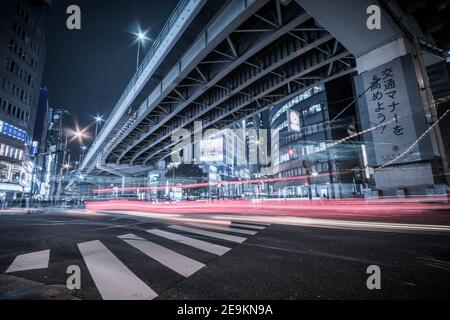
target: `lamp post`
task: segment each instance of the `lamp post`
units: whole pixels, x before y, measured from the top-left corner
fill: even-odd
[[[103,116],[101,116],[97,114],[98,115],[94,117],[96,126],[95,133],[95,137],[97,137],[99,129],[100,124],[104,121]]]
[[[140,52],[141,42],[143,42],[148,39],[147,38],[144,32],[140,31],[136,34],[137,38],[138,46],[137,51],[137,55],[136,72],[137,72],[139,68],[140,56]]]
[[[57,201],[61,200],[60,199],[62,186],[62,179],[64,166],[66,162],[67,148],[68,139],[68,135],[66,133],[65,138],[65,140],[63,148],[63,156],[62,163],[60,169],[59,177],[58,182],[57,197]]]

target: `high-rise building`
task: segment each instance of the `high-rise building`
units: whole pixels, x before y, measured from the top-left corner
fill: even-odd
[[[40,178],[42,182],[40,193],[42,196],[43,200],[52,200],[56,197],[58,199],[63,191],[63,184],[68,181],[62,181],[64,172],[63,171],[63,166],[67,161],[67,133],[64,129],[67,125],[69,114],[66,110],[62,109],[51,108],[47,108],[46,123],[44,124],[47,128],[45,137],[41,142],[41,149],[45,151],[39,159],[42,159],[42,173]]]
[[[31,190],[31,194],[36,196],[38,198],[42,198],[42,185],[48,152],[47,138],[48,136],[48,130],[50,126],[49,101],[48,97],[49,95],[47,87],[41,88],[37,107],[37,114],[36,118],[31,151],[32,161],[33,159],[34,169],[32,177]],[[36,195],[41,194],[41,197]]]
[[[245,138],[246,148],[246,157],[248,165],[248,169],[251,176],[257,178],[261,176],[261,168],[268,164],[268,158],[270,154],[269,115],[269,110],[265,110],[244,120],[243,126],[246,132]],[[254,154],[250,153],[254,150]]]
[[[271,108],[270,119],[272,146],[272,163],[274,178],[283,178],[273,183],[271,192],[281,197],[330,198],[350,197],[363,193],[363,178],[360,173],[361,144],[353,139],[348,139],[357,128],[357,117],[354,106],[350,103],[354,100],[351,78],[347,76],[324,84],[315,86],[282,103]]]
[[[51,1],[35,0],[9,0],[0,2],[0,192],[3,197],[14,197],[25,192],[29,192],[33,165],[28,156],[31,150],[33,133],[45,56],[45,42],[44,19],[46,8]]]

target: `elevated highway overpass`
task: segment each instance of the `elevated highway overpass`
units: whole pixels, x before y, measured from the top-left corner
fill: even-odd
[[[202,121],[202,129],[223,129],[238,121],[257,113],[314,86],[351,73],[356,74],[375,67],[374,63],[383,64],[382,60],[372,58],[383,51],[390,58],[402,50],[412,50],[401,41],[411,42],[401,24],[410,23],[411,16],[400,22],[393,18],[385,23],[382,31],[371,31],[365,28],[366,8],[371,1],[332,0],[325,3],[309,0],[290,1],[286,0],[182,0],[177,7],[122,95],[86,156],[80,168],[84,175],[132,177],[146,174],[154,164],[170,155],[178,141],[172,141],[171,136],[177,128],[185,128],[194,135],[194,121]],[[416,37],[420,36],[419,49],[430,62],[442,58],[444,52],[435,46],[433,40],[417,27]],[[391,1],[379,1],[383,11],[393,10],[392,5]]]
[[[166,65],[174,64],[161,77],[149,67],[156,58],[146,59],[140,69],[133,84],[127,89],[88,153],[81,167],[83,171],[97,170],[119,175],[137,175],[159,160],[168,156],[175,142],[171,141],[171,134],[176,128],[185,127],[193,133],[195,120],[203,121],[203,129],[214,128],[224,128],[236,121],[263,110],[280,101],[296,94],[301,90],[355,71],[355,59],[344,47],[294,1],[260,0],[256,1],[234,0],[213,4],[208,1],[187,1],[184,10],[190,6],[198,11],[192,10],[189,17],[192,21],[185,24],[185,33],[201,20],[198,15],[212,14],[213,6],[217,11],[208,22],[200,25],[207,26],[195,34],[197,39],[189,46],[184,46],[184,52],[180,56],[181,48],[179,42],[188,43],[181,28],[179,38],[173,37],[171,44],[176,50],[159,59]]]

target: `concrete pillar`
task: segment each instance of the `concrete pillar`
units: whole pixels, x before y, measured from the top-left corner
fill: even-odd
[[[369,166],[374,169],[375,189],[381,191],[381,195],[396,195],[398,190],[406,190],[406,194],[424,194],[432,188],[443,190],[442,185],[449,182],[448,165],[439,127],[434,125],[437,121],[435,107],[424,65],[437,62],[419,47],[417,37],[433,42],[431,38],[420,30],[411,16],[405,15],[397,8],[395,2],[383,3],[372,0],[329,0],[321,2],[313,0],[295,0],[356,57],[358,74],[355,78],[355,89],[358,96],[357,106],[362,130],[365,131],[363,138],[367,150]],[[365,9],[374,4],[381,8],[381,29],[372,30],[366,27],[367,14]]]

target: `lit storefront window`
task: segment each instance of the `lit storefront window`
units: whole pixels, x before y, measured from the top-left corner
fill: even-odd
[[[18,160],[23,160],[24,156],[24,153],[22,149],[14,147],[1,143],[0,144],[0,156],[1,156]]]

